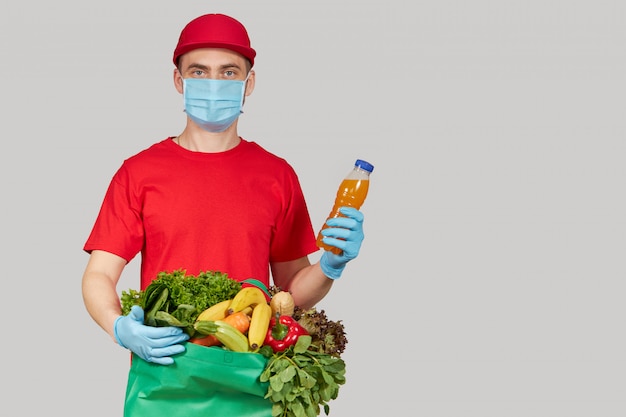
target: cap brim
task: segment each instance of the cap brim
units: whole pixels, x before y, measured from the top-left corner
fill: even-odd
[[[211,43],[203,42],[187,44],[176,51],[174,55],[173,61],[176,66],[178,63],[178,59],[184,54],[188,52],[196,49],[205,48],[218,48],[231,50],[238,53],[248,60],[249,60],[252,67],[256,55],[256,51],[251,48],[243,46],[224,43],[210,42]]]

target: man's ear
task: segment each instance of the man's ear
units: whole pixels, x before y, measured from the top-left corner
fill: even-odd
[[[183,94],[183,80],[182,76],[177,68],[175,68],[173,74],[173,79],[176,90],[181,94]]]

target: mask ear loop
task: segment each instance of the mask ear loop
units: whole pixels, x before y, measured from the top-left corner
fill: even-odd
[[[183,113],[186,113],[185,103],[186,87],[186,79],[179,73],[181,75],[183,94],[182,92],[183,104]]]
[[[247,87],[247,82],[249,78],[250,74],[250,70],[244,80],[243,79],[242,96],[240,106],[240,114],[243,114],[243,107],[245,100],[245,94]]]

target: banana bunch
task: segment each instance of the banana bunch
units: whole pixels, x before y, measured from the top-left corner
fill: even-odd
[[[263,291],[257,287],[249,286],[250,287],[245,287],[240,290],[231,301],[227,310],[229,314],[241,311],[248,307],[253,307],[253,308],[257,305],[267,303],[266,297]]]
[[[216,304],[208,308],[199,314],[194,326],[200,335],[211,335],[221,344],[228,349],[238,352],[255,352],[263,345],[269,326],[273,311],[263,291],[256,287],[251,286],[242,288],[233,298]],[[244,313],[248,321],[239,319],[236,323],[228,320]]]

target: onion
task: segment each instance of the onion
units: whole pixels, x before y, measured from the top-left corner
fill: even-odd
[[[289,292],[285,291],[280,291],[273,295],[270,301],[270,305],[272,309],[272,313],[274,317],[277,313],[280,315],[292,316],[294,312],[295,306],[294,300],[292,296]]]

